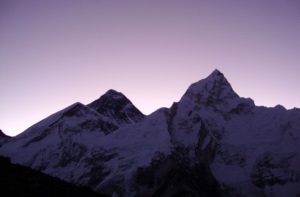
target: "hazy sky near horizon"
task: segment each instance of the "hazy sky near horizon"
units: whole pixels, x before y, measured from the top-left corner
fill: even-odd
[[[223,72],[235,91],[241,96],[254,98],[256,105],[274,106],[280,103],[287,108],[300,107],[300,0],[253,0],[249,1],[235,0],[222,1],[218,0],[207,1],[189,0],[85,0],[0,0],[0,129],[10,135],[16,135],[43,118],[77,101],[87,104],[98,98],[109,89],[115,89],[125,94],[143,113],[148,114],[160,107],[169,107],[174,101],[178,101],[190,84],[207,76],[216,68]]]

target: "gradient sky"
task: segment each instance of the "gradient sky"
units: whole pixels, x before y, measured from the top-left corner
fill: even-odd
[[[249,1],[237,0],[209,0],[205,1],[195,0],[121,0],[117,1],[111,0],[0,0],[0,129],[10,135],[16,135],[43,118],[77,101],[86,104],[94,100],[111,88],[123,92],[143,113],[148,114],[160,107],[169,107],[173,101],[178,101],[190,84],[207,76],[216,68],[222,71],[240,96],[253,98],[257,105],[274,106],[279,103],[287,108],[300,107],[300,0],[253,0]]]

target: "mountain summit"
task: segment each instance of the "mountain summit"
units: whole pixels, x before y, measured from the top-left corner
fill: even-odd
[[[205,105],[210,105],[210,104],[214,105],[225,101],[231,99],[235,99],[239,96],[235,93],[230,84],[222,73],[218,70],[214,70],[208,77],[197,82],[192,84],[188,89],[185,94],[184,97],[186,96],[190,98],[195,98],[196,100],[195,102],[201,103]]]
[[[128,98],[121,93],[111,89],[112,90],[109,90],[103,95],[98,99],[89,104],[88,107],[92,108],[102,115],[111,119],[112,120],[114,120],[117,125],[122,125],[130,123],[135,123],[141,121],[144,117],[144,116],[131,102]]]
[[[210,196],[217,197],[221,196],[232,197],[240,196],[249,197],[283,197],[287,196],[296,197],[300,195],[300,131],[300,109],[287,110],[281,107],[268,108],[255,106],[251,99],[239,97],[233,90],[230,84],[219,70],[215,70],[211,75],[191,85],[181,99],[170,108],[162,108],[145,117],[122,93],[111,89],[98,99],[88,105],[76,103],[50,116],[29,128],[21,134],[4,143],[0,150],[0,154],[11,158],[13,162],[30,167],[72,183],[89,187],[96,191],[113,196],[182,196],[201,197]]]

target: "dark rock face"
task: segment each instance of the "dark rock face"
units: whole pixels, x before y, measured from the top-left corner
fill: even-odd
[[[84,174],[80,177],[80,179],[87,180],[87,185],[91,188],[95,188],[110,172],[105,167],[105,162],[109,161],[116,156],[116,153],[110,152],[102,148],[97,148],[99,149],[92,150],[90,155],[84,159],[85,166],[87,167],[91,166],[92,167],[88,169],[90,170]]]
[[[283,158],[279,157],[275,154],[269,153],[264,154],[259,157],[258,157],[252,170],[251,177],[253,184],[260,188],[264,188],[270,186],[277,185],[275,184],[283,185],[289,182],[296,183],[300,182],[300,174],[299,174],[295,171],[290,169],[290,160],[292,160],[295,155],[287,155]]]
[[[170,155],[158,154],[152,159],[150,166],[141,168],[138,169],[135,175],[135,191],[137,192],[137,196],[151,196],[172,197],[177,196],[204,197],[208,196],[215,197],[221,197],[221,188],[217,181],[212,174],[206,161],[198,159],[192,161],[189,155],[190,149],[178,146],[174,148]]]
[[[96,110],[96,111],[104,116],[109,118],[115,120],[117,124],[121,125],[131,123],[135,123],[141,121],[144,117],[144,116],[127,98],[121,93],[114,90],[109,90],[102,96],[101,97],[90,104],[88,106]]]

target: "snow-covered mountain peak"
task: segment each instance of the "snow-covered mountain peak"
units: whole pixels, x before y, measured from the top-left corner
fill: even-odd
[[[222,73],[218,70],[214,70],[209,76],[191,85],[183,96],[180,101],[181,108],[183,108],[186,110],[192,110],[196,106],[200,108],[205,107],[212,107],[220,111],[226,111],[230,110],[241,102],[244,103],[245,99],[241,98],[235,93],[230,84]],[[250,101],[247,100],[246,103],[250,103],[252,105]]]
[[[236,97],[238,96],[233,90],[230,84],[225,77],[220,71],[216,70],[214,70],[209,76],[195,83],[194,83],[188,88],[187,93],[190,94],[196,94],[202,97],[207,97],[211,96],[216,97],[219,99],[223,99],[225,97]]]
[[[95,110],[102,115],[111,119],[115,121],[116,124],[120,125],[137,122],[143,119],[144,115],[138,110],[126,96],[121,93],[111,89],[112,90],[109,90],[103,95],[98,99],[89,104],[88,107],[89,107]]]

